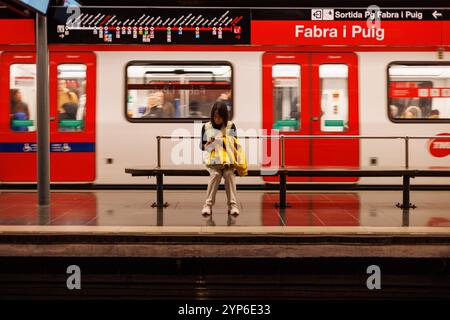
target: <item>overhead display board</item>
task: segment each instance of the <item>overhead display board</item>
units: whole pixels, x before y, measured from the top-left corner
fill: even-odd
[[[82,7],[70,6],[50,7],[48,13],[48,40],[50,44],[100,44],[104,45],[125,44],[156,45],[310,45],[369,46],[426,46],[445,47],[450,45],[450,9],[381,9],[375,6],[367,8],[285,8],[271,9],[257,8],[237,9],[215,8],[170,8],[148,7]]]
[[[49,32],[48,37],[49,43],[81,44],[212,44],[250,44],[250,10],[220,9],[156,8],[141,8],[119,7],[106,8],[80,7],[54,7],[49,10],[48,28]]]

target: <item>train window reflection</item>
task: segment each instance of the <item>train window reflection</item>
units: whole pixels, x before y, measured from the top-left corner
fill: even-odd
[[[192,62],[175,63],[161,62],[132,62],[126,68],[126,86],[127,92],[126,113],[128,120],[147,121],[189,121],[197,119],[210,119],[210,109],[216,100],[223,100],[228,106],[231,118],[233,113],[232,96],[232,66],[225,62],[211,62],[207,64]]]
[[[388,113],[391,120],[413,122],[415,118],[419,122],[425,121],[450,120],[450,64],[438,63],[391,63],[388,69],[389,78],[388,93]]]
[[[319,66],[320,87],[321,97],[321,132],[343,132],[348,130],[348,66],[344,64],[323,64]]]
[[[301,99],[300,94],[301,76],[301,69],[300,65],[294,64],[277,64],[272,66],[273,95],[274,119],[273,128],[284,132],[291,131],[300,131],[300,126],[299,117],[301,110]]]
[[[57,66],[58,77],[57,98],[58,120],[58,132],[75,131],[83,131],[86,111],[86,65],[82,64],[61,64]]]
[[[17,132],[32,132],[36,130],[36,64],[12,64],[10,67],[10,98],[10,130]]]

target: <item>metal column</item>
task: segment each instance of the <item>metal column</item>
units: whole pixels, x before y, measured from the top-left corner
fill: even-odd
[[[37,72],[36,76],[37,88],[37,161],[38,183],[38,201],[40,206],[46,206],[50,204],[50,159],[49,124],[49,63],[48,54],[46,17],[38,13],[36,19],[36,68]]]

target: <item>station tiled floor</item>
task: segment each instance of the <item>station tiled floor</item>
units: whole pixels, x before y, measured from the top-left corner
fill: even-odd
[[[411,191],[411,200],[418,208],[410,210],[410,215],[406,215],[394,205],[401,200],[401,191],[340,191],[289,192],[287,198],[290,207],[282,210],[275,207],[279,194],[275,191],[239,191],[241,214],[235,218],[227,215],[225,192],[219,191],[212,217],[203,217],[200,212],[206,191],[165,191],[165,199],[169,204],[168,208],[161,209],[151,208],[155,198],[155,191],[52,191],[52,204],[49,210],[38,210],[36,191],[0,191],[0,230],[23,226],[29,226],[58,227],[62,230],[99,230],[106,227],[131,227],[125,230],[140,230],[151,230],[144,227],[151,227],[154,232],[170,230],[174,231],[229,230],[246,232],[270,230],[281,230],[285,232],[326,230],[330,232],[338,230],[355,231],[411,231],[450,233],[450,199],[448,191]]]

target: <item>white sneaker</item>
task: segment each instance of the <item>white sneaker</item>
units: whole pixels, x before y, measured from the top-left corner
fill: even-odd
[[[228,214],[236,216],[240,214],[239,211],[238,207],[235,205],[233,205],[229,207]]]
[[[227,222],[227,226],[232,226],[236,224],[237,217],[230,214],[228,216]]]
[[[203,207],[202,211],[202,215],[211,215],[212,213],[212,207],[210,205],[206,205],[206,203]]]

